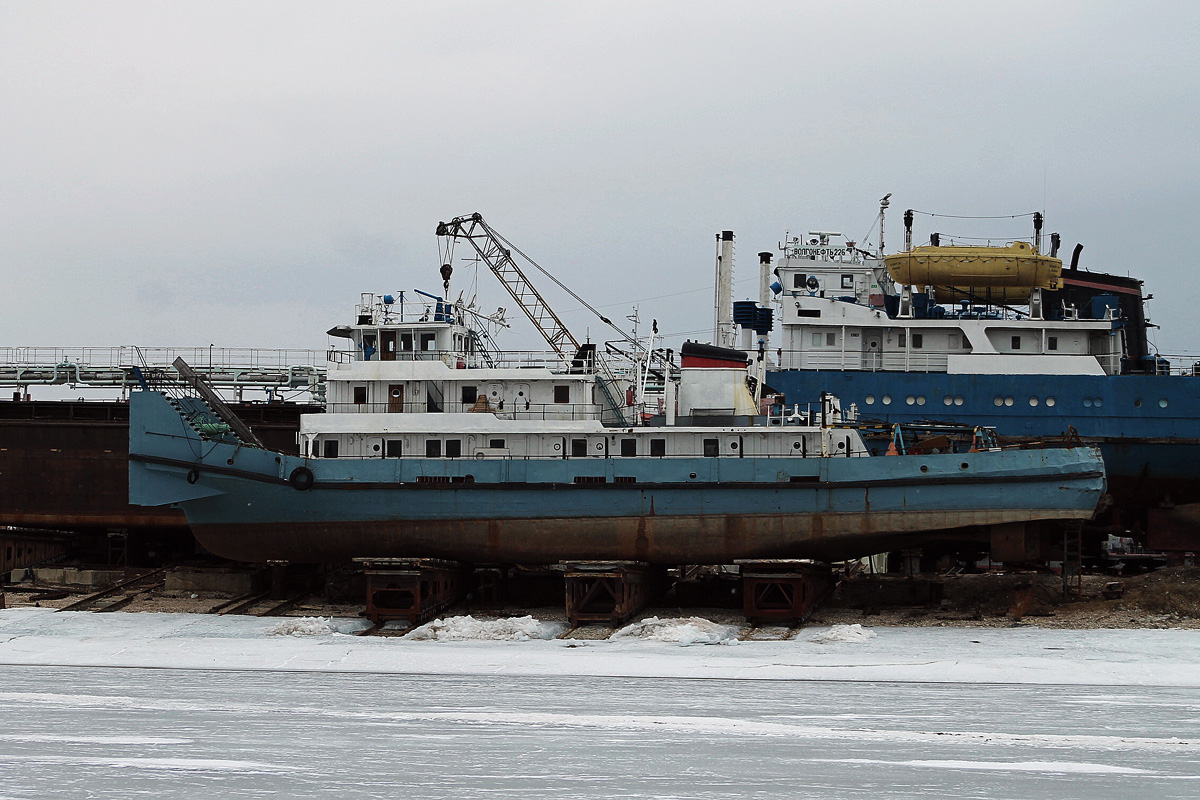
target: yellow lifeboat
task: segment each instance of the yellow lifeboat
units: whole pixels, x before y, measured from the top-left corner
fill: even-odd
[[[1059,289],[1062,267],[1062,259],[1041,255],[1029,242],[1017,241],[1002,247],[988,246],[921,246],[906,252],[885,256],[884,260],[890,277],[901,285],[934,286],[938,302],[953,301],[970,297],[1004,303],[1026,301],[1032,288]]]

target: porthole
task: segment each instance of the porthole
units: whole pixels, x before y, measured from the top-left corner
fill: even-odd
[[[960,464],[960,468],[965,470],[969,468],[969,463],[967,462],[963,462]]]
[[[523,397],[524,396],[524,392],[523,391],[519,391],[518,394],[519,397]]]
[[[964,398],[961,396],[956,396],[954,399],[954,404],[957,406],[962,406],[964,403]]]
[[[1168,400],[1165,398],[1163,398],[1159,400],[1159,404],[1160,408],[1166,408],[1168,405]]]
[[[1098,397],[1094,399],[1094,406],[1098,408],[1103,406],[1103,399]]]
[[[885,405],[890,405],[892,401],[891,395],[884,395],[881,402]]]
[[[910,395],[906,397],[906,401],[905,401],[907,405],[912,405],[916,402],[914,396]]]
[[[1039,405],[1039,399],[1035,396],[1031,396],[1029,399],[1029,404],[1031,407],[1035,407]]]
[[[372,450],[375,452],[379,452],[381,448],[379,444],[375,444],[373,445],[372,446]]]
[[[1140,398],[1136,398],[1133,403],[1134,407],[1139,408],[1142,406],[1142,399]]]
[[[952,396],[947,395],[943,399],[944,405],[949,406],[953,405],[954,399]]]
[[[594,448],[598,451],[602,450],[604,446],[604,442],[597,442]]]
[[[873,405],[875,402],[875,397],[872,395],[867,395],[865,398],[865,403],[868,405]]]
[[[1052,407],[1056,405],[1056,399],[1052,396],[1048,396],[1045,401],[1045,406]]]
[[[996,396],[993,401],[995,406],[999,407],[1003,405],[1004,401],[1003,397],[999,396]]]
[[[1082,402],[1084,407],[1088,408],[1092,407],[1092,398],[1088,397],[1085,397]]]
[[[917,396],[916,400],[917,404],[922,406],[926,404],[926,397],[922,395],[923,396]]]
[[[793,449],[794,449],[798,450],[802,448],[802,442],[800,441],[794,441],[792,444]]]
[[[922,473],[926,473],[929,471],[929,467],[927,465],[923,465],[919,468]]]
[[[561,444],[556,442],[553,446],[553,450],[557,451],[561,450]]]
[[[1011,396],[1009,396],[1004,398],[1004,406],[1010,407],[1014,405],[1014,398]]]
[[[693,472],[688,474],[690,479],[694,479],[697,477],[697,473]]]
[[[737,450],[738,448],[738,443],[735,441],[731,441],[730,444],[730,449],[733,450]]]

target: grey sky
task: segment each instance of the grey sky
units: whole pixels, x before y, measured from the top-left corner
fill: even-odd
[[[879,196],[893,192],[888,249],[898,249],[904,208],[955,214],[1010,214],[1042,209],[1068,249],[1083,241],[1085,266],[1145,279],[1163,353],[1199,352],[1197,269],[1187,255],[1197,218],[1200,5],[1185,3],[354,3],[0,3],[0,345],[183,345],[323,347],[325,328],[347,321],[360,292],[439,287],[435,223],[474,210],[573,289],[617,319],[642,298],[641,315],[670,333],[708,338],[715,232],[729,228],[737,234],[739,280],[755,276],[758,250],[773,250],[786,230],[835,229],[860,239],[872,225]],[[917,232],[1026,236],[1027,220],[972,227],[921,220]],[[568,297],[546,291],[572,327],[604,334]],[[482,305],[513,307],[490,275],[479,278]],[[537,339],[519,319],[511,343],[535,346]],[[734,288],[738,298],[757,294],[751,280]]]

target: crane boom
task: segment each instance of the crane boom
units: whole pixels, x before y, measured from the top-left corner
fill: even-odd
[[[468,216],[457,217],[448,222],[439,222],[436,235],[468,240],[480,258],[494,273],[552,348],[564,359],[571,359],[579,350],[580,344],[528,279],[512,256],[512,247],[487,224],[478,212]]]

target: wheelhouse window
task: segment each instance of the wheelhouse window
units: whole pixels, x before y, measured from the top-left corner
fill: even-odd
[[[437,458],[441,457],[441,441],[436,439],[431,439],[426,441],[426,458]]]
[[[806,289],[807,275],[802,273],[797,273],[793,275],[793,288],[798,289]]]
[[[718,439],[712,438],[707,438],[703,440],[703,457],[718,457],[719,453],[719,443]]]
[[[411,352],[413,349],[413,337],[411,333],[400,333],[401,350]]]
[[[570,385],[554,385],[554,402],[557,404],[563,404],[570,403]]]
[[[422,333],[420,336],[421,351],[431,351],[435,350],[436,344],[436,333]]]
[[[623,457],[637,457],[637,440],[633,438],[621,439],[620,448],[620,455]]]
[[[505,449],[505,439],[500,438],[498,439],[489,439],[489,448],[494,449]]]
[[[355,386],[353,389],[353,402],[357,405],[365,405],[367,402],[367,386]]]
[[[337,458],[339,453],[339,443],[337,439],[324,440],[322,444],[323,456],[325,458]]]
[[[655,438],[650,440],[650,455],[653,457],[664,457],[666,454],[666,440],[662,438]]]

